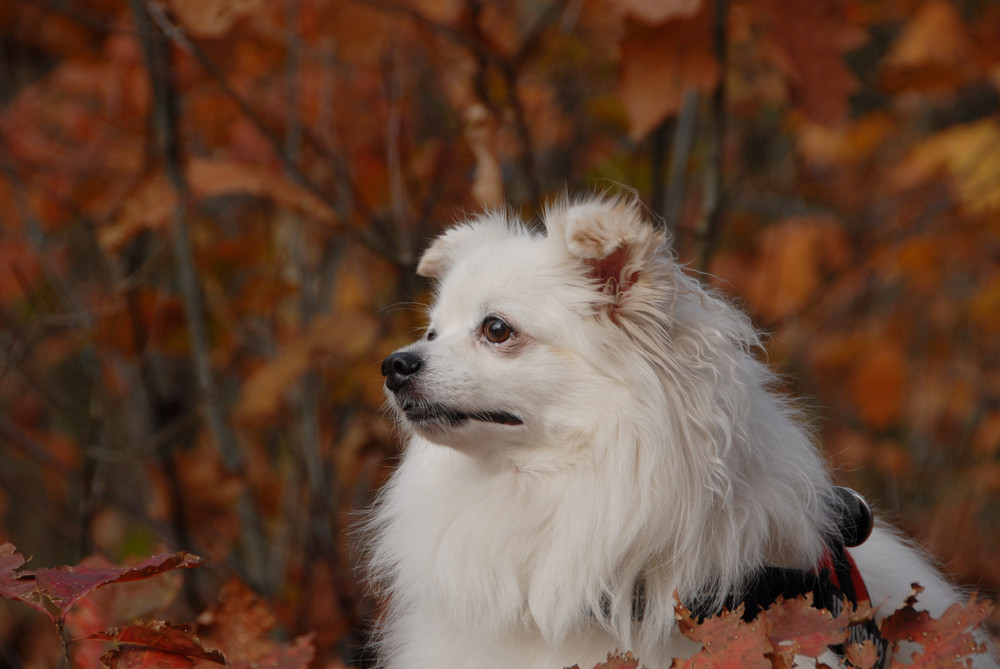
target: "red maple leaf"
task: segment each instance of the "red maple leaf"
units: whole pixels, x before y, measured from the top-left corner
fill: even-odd
[[[184,552],[156,555],[132,567],[118,567],[94,568],[80,565],[17,571],[24,563],[24,559],[12,544],[6,543],[0,546],[0,597],[21,601],[46,614],[53,620],[61,620],[74,603],[94,590],[107,584],[146,579],[167,571],[198,566],[204,562],[204,558]]]
[[[770,669],[772,665],[765,655],[773,650],[765,631],[765,622],[759,617],[749,622],[742,621],[743,609],[742,605],[733,610],[710,617],[699,623],[692,616],[691,612],[679,603],[676,608],[679,619],[678,626],[681,632],[690,639],[702,644],[703,650],[684,660],[675,659],[670,669]]]
[[[606,662],[595,665],[594,669],[639,669],[639,660],[633,656],[629,651],[624,654],[608,654]]]
[[[89,635],[86,639],[113,641],[119,643],[119,648],[104,657],[117,658],[115,662],[121,662],[123,658],[134,650],[146,650],[188,658],[189,662],[195,659],[202,659],[221,664],[227,664],[224,656],[219,650],[206,650],[189,625],[176,625],[163,621],[138,621],[126,627],[108,630]],[[118,666],[158,666],[156,665],[122,665]],[[189,665],[169,665],[173,666],[191,666]]]
[[[761,615],[767,622],[767,636],[774,646],[774,652],[784,658],[788,666],[792,666],[792,661],[795,655],[817,657],[825,651],[828,646],[841,643],[847,639],[849,622],[846,606],[839,616],[834,616],[830,610],[814,608],[812,594],[807,594],[790,600],[779,597],[775,603]]]
[[[967,656],[985,653],[985,647],[972,635],[972,630],[988,618],[994,607],[988,600],[978,599],[974,593],[967,603],[956,603],[949,607],[939,619],[935,619],[925,610],[919,611],[915,609],[916,595],[923,589],[915,583],[913,592],[901,608],[882,622],[882,635],[893,644],[893,651],[897,648],[900,641],[906,640],[920,644],[924,648],[911,656],[914,665],[931,669],[947,667],[965,666]]]

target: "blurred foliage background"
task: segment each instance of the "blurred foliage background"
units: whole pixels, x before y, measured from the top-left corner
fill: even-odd
[[[995,596],[1000,580],[1000,5],[989,0],[515,0],[5,0],[0,8],[0,533],[40,566],[73,563],[95,552],[114,561],[180,548],[211,558],[211,566],[187,574],[173,610],[192,620],[233,577],[256,592],[280,637],[313,633],[317,667],[362,664],[365,623],[372,613],[352,570],[356,558],[347,529],[389,471],[399,443],[382,408],[380,358],[415,335],[427,293],[412,271],[424,243],[446,225],[484,207],[507,206],[529,218],[560,193],[631,187],[671,231],[681,260],[744,304],[770,336],[768,356],[806,408],[839,481],[864,491],[890,519],[925,545],[962,582]],[[61,662],[45,618],[0,601],[0,666],[50,667]]]

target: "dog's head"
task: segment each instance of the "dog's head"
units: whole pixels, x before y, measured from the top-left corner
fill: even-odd
[[[436,280],[436,293],[424,338],[386,357],[382,365],[387,395],[407,427],[435,443],[497,457],[502,451],[539,450],[539,446],[559,444],[570,449],[593,434],[593,423],[612,414],[641,381],[633,370],[622,370],[625,349],[637,349],[637,339],[653,337],[662,327],[663,298],[671,289],[672,263],[661,252],[666,236],[644,220],[639,204],[617,198],[553,205],[544,216],[546,235],[535,232],[501,214],[489,214],[453,228],[430,244],[418,266],[418,273]]]

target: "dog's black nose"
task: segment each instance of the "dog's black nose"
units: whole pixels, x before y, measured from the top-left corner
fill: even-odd
[[[422,360],[418,355],[408,352],[395,352],[384,359],[381,366],[382,375],[386,378],[385,385],[391,392],[397,392],[413,374],[419,371],[422,365]]]

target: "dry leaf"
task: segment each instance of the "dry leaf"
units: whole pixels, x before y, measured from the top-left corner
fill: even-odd
[[[504,202],[504,189],[501,166],[497,153],[495,121],[487,108],[481,104],[476,104],[468,109],[465,116],[465,137],[476,161],[476,171],[471,191],[474,198],[483,208],[492,209],[501,207]]]
[[[910,19],[883,62],[882,83],[888,89],[894,91],[940,89],[949,89],[971,77],[975,73],[969,61],[969,43],[957,7],[945,0],[930,0],[924,2]]]
[[[264,10],[263,0],[169,0],[169,7],[189,33],[194,37],[207,38],[219,38],[227,34],[235,22],[241,18],[258,14]]]
[[[618,11],[639,21],[650,24],[658,24],[671,19],[692,17],[701,7],[704,0],[614,0],[614,6]]]
[[[653,26],[628,21],[620,46],[620,78],[617,89],[617,95],[624,105],[629,122],[629,132],[634,141],[641,139],[666,118],[677,111],[687,90],[711,91],[718,82],[720,67],[713,54],[708,12],[705,8],[690,18],[678,18]]]

